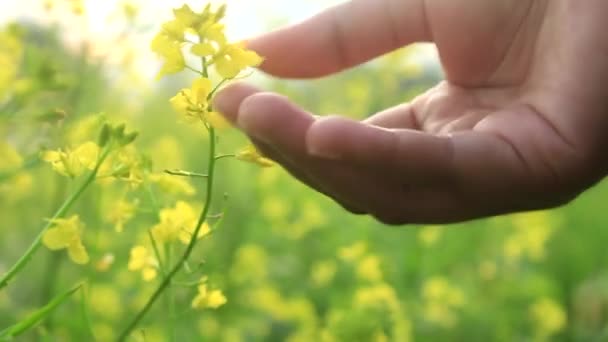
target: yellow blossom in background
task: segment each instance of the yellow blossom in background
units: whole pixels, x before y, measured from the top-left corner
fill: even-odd
[[[147,248],[143,246],[139,245],[132,248],[130,252],[130,258],[128,263],[128,267],[129,271],[141,271],[142,279],[145,281],[151,281],[157,276],[157,272],[158,262],[151,252]]]
[[[159,55],[164,61],[163,65],[156,78],[160,78],[166,75],[181,72],[185,67],[185,60],[182,51],[181,43],[172,39],[170,35],[171,30],[169,25],[163,26],[163,30],[153,40],[151,44],[151,50]]]
[[[182,195],[191,196],[197,193],[195,189],[186,178],[173,176],[166,174],[155,174],[150,176],[150,181],[158,185],[161,190],[166,193],[176,195]]]
[[[84,2],[83,0],[70,0],[71,9],[74,14],[77,15],[82,15],[85,13],[85,9]]]
[[[522,214],[512,216],[514,228],[513,233],[505,240],[504,247],[504,256],[509,263],[515,263],[525,257],[533,261],[541,261],[545,256],[545,246],[554,233],[556,222],[547,212],[534,212]]]
[[[15,26],[8,26],[4,28],[0,28],[0,104],[5,98],[5,97],[10,91],[17,76],[23,53],[23,47]]]
[[[337,270],[337,264],[332,260],[318,262],[312,265],[310,277],[313,284],[318,287],[324,287],[330,284],[332,280],[333,280]]]
[[[11,201],[16,201],[27,197],[31,195],[34,184],[34,178],[31,173],[27,172],[19,172],[19,173],[12,175],[10,179],[4,182],[0,182],[0,195],[5,196],[5,199]]]
[[[130,145],[120,149],[120,150],[111,154],[102,165],[99,172],[100,176],[99,177],[101,182],[110,182],[117,180],[124,182],[132,189],[137,189],[144,181],[144,161],[141,155],[134,146]]]
[[[198,213],[191,205],[179,200],[173,208],[167,208],[160,211],[160,223],[152,228],[152,233],[155,240],[159,243],[170,243],[178,240],[185,244],[189,243],[199,218]],[[199,231],[198,237],[199,239],[209,234],[211,230],[208,224],[204,223]]]
[[[43,245],[52,250],[56,250],[67,249],[70,259],[77,264],[85,264],[89,262],[89,257],[85,248],[82,242],[81,237],[84,226],[77,215],[75,215],[67,219],[54,219],[49,221],[53,224],[44,234],[42,238]]]
[[[198,286],[198,290],[197,294],[193,300],[191,304],[192,308],[197,309],[203,309],[207,308],[216,309],[222,306],[228,302],[221,290],[209,290],[207,284],[203,283]]]
[[[97,162],[99,154],[99,147],[94,142],[88,142],[79,146],[73,150],[51,150],[43,152],[41,156],[42,160],[50,164],[54,170],[60,174],[73,178],[79,176],[88,170],[93,170]]]
[[[365,242],[360,241],[350,246],[339,249],[338,254],[339,258],[347,262],[353,262],[361,258],[365,254],[367,250],[367,246]]]
[[[97,136],[100,130],[106,121],[107,117],[104,113],[89,113],[68,126],[65,131],[65,138],[69,146],[75,146],[88,141],[93,137]],[[57,109],[59,115],[66,116],[65,111],[61,109]]]
[[[119,316],[120,316],[123,311],[124,306],[121,300],[119,289],[113,284],[95,284],[90,287],[88,297],[90,302],[89,305],[92,311],[98,315],[107,319],[114,319]]]
[[[549,298],[542,298],[534,302],[529,309],[530,316],[535,325],[536,335],[539,340],[545,340],[564,329],[567,323],[567,316],[562,306],[557,302]]]
[[[289,213],[289,209],[285,199],[280,197],[276,195],[270,195],[263,200],[261,204],[261,209],[262,215],[272,222],[282,222],[286,218]]]
[[[231,279],[238,284],[255,284],[266,280],[268,276],[268,261],[269,257],[264,248],[258,245],[247,244],[240,247],[236,252],[235,260],[231,269],[230,274]]]
[[[0,172],[13,171],[20,168],[23,163],[23,159],[13,146],[5,142],[0,142]]]
[[[236,154],[236,158],[239,160],[255,164],[262,167],[270,167],[275,164],[269,159],[263,156],[257,149],[254,145],[248,145]]]
[[[377,282],[382,280],[383,276],[382,272],[380,268],[380,260],[378,256],[373,255],[369,255],[361,259],[357,265],[356,270],[357,276],[361,279],[370,282]]]
[[[363,287],[358,289],[355,294],[355,299],[354,301],[357,306],[366,307],[381,307],[398,308],[400,305],[399,300],[394,289],[388,284],[384,283],[380,283],[375,285]]]
[[[184,150],[177,138],[168,134],[157,139],[145,152],[152,157],[153,165],[159,169],[167,169],[184,168],[184,161],[183,163],[184,156]]]
[[[299,297],[285,297],[282,293],[272,286],[266,285],[250,291],[248,300],[254,308],[256,308],[267,314],[275,320],[287,323],[293,324],[303,330],[311,330],[315,331],[318,329],[314,306],[308,299]]]
[[[315,228],[320,227],[327,224],[328,220],[326,213],[324,209],[317,201],[307,199],[302,206],[301,220],[307,225]]]
[[[195,228],[196,227],[192,226],[191,227],[187,227],[181,230],[179,237],[179,239],[182,243],[186,245],[190,243],[190,242],[194,233]],[[207,222],[204,222],[199,229],[198,238],[199,239],[206,236],[211,233],[211,231],[210,227]]]
[[[465,303],[465,297],[463,292],[459,289],[450,285],[447,279],[442,277],[432,277],[425,282],[422,287],[422,297],[424,301],[424,316],[427,321],[437,324],[445,328],[451,328],[456,324],[457,320],[455,309],[462,308]]]
[[[124,229],[124,225],[128,222],[134,217],[137,210],[138,205],[138,201],[130,202],[123,200],[119,200],[116,202],[112,203],[111,207],[106,211],[106,221],[114,225],[114,229],[118,232],[122,232]]]
[[[418,239],[424,246],[429,247],[435,245],[440,238],[442,233],[442,227],[438,226],[426,226],[421,229],[418,234]]]

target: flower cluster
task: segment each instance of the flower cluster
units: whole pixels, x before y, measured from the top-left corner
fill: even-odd
[[[216,90],[209,76],[209,71],[213,68],[223,81],[233,79],[237,77],[248,68],[257,66],[262,62],[262,58],[252,51],[248,50],[243,42],[229,43],[225,35],[225,26],[219,22],[225,16],[225,5],[214,11],[208,4],[201,13],[194,12],[187,4],[173,11],[174,18],[163,24],[160,32],[156,35],[151,44],[152,50],[161,57],[164,62],[158,77],[183,71],[187,68],[195,71],[201,76],[195,80],[190,88],[182,89],[171,101],[174,109],[188,121],[200,121],[213,127],[225,126],[225,122],[220,115],[212,110],[210,103],[212,97]],[[188,66],[184,51],[189,51],[189,55],[201,61],[201,70]]]
[[[67,219],[53,219],[49,221],[54,225],[49,229],[47,230],[43,236],[42,241],[49,249],[56,250],[67,249],[70,259],[77,264],[86,264],[89,260],[88,254],[82,242],[81,237],[84,226],[79,217],[80,216],[75,215]]]
[[[87,142],[73,149],[68,149],[48,150],[42,153],[41,158],[45,161],[51,164],[52,168],[57,172],[62,175],[74,178],[79,176],[88,170],[93,170],[97,162],[100,149],[96,143],[92,142]]]
[[[203,309],[207,308],[216,309],[225,304],[227,300],[222,291],[217,289],[213,290],[209,290],[208,286],[206,282],[206,278],[204,277],[198,287],[197,295],[196,295],[191,304],[192,308],[197,309]]]
[[[136,246],[131,249],[129,262],[128,265],[128,269],[131,271],[141,271],[142,277],[144,281],[150,281],[156,278],[157,274],[158,262],[151,252],[147,248],[143,246]]]
[[[160,223],[153,227],[151,231],[154,238],[158,243],[168,243],[180,240],[184,244],[188,244],[190,241],[198,220],[197,212],[192,206],[185,202],[179,201],[174,208],[167,208],[160,211]],[[209,234],[211,230],[208,224],[204,223],[199,231],[197,238],[201,238]]]
[[[186,68],[186,62],[183,52],[184,46],[189,46],[192,55],[200,57],[206,61],[204,68],[214,65],[217,72],[223,79],[231,79],[236,77],[247,68],[259,65],[263,60],[254,52],[246,49],[243,43],[228,43],[225,33],[224,25],[219,22],[225,16],[225,5],[215,11],[211,10],[211,5],[207,5],[201,13],[196,13],[188,5],[184,5],[180,8],[174,10],[174,19],[162,25],[162,29],[155,37],[152,42],[151,49],[164,59],[164,64],[158,76],[180,72]]]

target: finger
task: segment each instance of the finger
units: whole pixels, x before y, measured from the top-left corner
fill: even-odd
[[[441,178],[443,182],[450,181],[453,153],[450,137],[440,137],[412,130],[404,129],[393,130],[375,126],[336,116],[330,116],[316,121],[309,130],[306,138],[309,154],[332,160],[337,160],[371,168],[382,169],[389,173],[398,174],[402,179],[406,179],[414,185],[422,185],[427,182],[434,182]]]
[[[248,134],[269,146],[278,154],[278,159],[283,160],[285,165],[290,165],[310,179],[315,188],[335,199],[347,206],[368,212],[374,210],[374,206],[380,203],[388,190],[388,184],[377,184],[369,181],[369,174],[364,173],[349,165],[344,165],[331,160],[323,160],[308,154],[306,143],[307,132],[317,119],[312,115],[295,106],[282,96],[269,93],[257,93],[245,99],[239,109],[237,125]]]
[[[286,171],[301,182],[318,191],[322,194],[331,198],[339,204],[346,210],[355,214],[365,214],[366,212],[351,203],[347,203],[344,199],[336,197],[318,182],[316,181],[304,172],[288,158],[284,157],[274,149],[267,144],[260,141],[254,138],[250,138],[254,144],[263,155],[271,159],[282,166]]]
[[[308,175],[305,171],[301,170],[301,166],[284,156],[269,144],[254,136],[255,134],[264,136],[264,130],[268,129],[272,131],[273,127],[256,129],[254,135],[250,134],[250,138],[262,153],[281,165],[291,174],[302,182],[335,200],[347,210],[357,214],[365,213],[357,204],[350,201],[347,196],[340,196],[333,192],[321,183]],[[245,100],[250,96],[261,93],[257,88],[244,83],[237,83],[227,87],[219,93],[217,95],[214,100],[214,107],[224,115],[233,124],[238,125],[239,115],[239,111]],[[261,119],[262,122],[271,123],[275,123],[280,126],[283,121],[288,121],[287,117],[280,117],[285,109],[275,108],[270,108],[267,113],[273,114],[276,113],[280,116],[278,118]],[[296,132],[303,129],[307,129],[306,122],[312,118],[306,114],[300,117],[304,120],[295,120],[295,122],[303,122],[304,126],[298,128],[297,124],[293,129]],[[271,98],[271,102],[279,96],[266,94],[261,97]],[[247,112],[247,104],[243,110]],[[309,163],[312,161],[300,162],[302,163]],[[277,98],[281,102],[284,100]]]
[[[364,123],[375,126],[392,129],[408,129],[419,130],[420,128],[419,122],[412,105],[408,103],[407,104],[403,104],[387,109],[372,116],[363,121]]]
[[[213,100],[213,107],[218,111],[232,124],[236,124],[239,108],[242,102],[248,97],[254,94],[261,92],[259,89],[246,83],[238,82],[228,86],[217,93]]]
[[[266,58],[261,68],[266,71],[277,76],[299,78],[317,77],[337,72],[369,60],[375,57],[414,42],[428,41],[430,37],[427,27],[423,0],[352,0],[331,8],[303,22],[262,36],[249,41],[249,47]]]

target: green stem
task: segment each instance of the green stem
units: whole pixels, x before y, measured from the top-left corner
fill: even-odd
[[[175,341],[176,334],[175,325],[175,298],[173,289],[169,285],[165,294],[167,300],[168,312],[168,316],[169,316],[167,321],[169,333],[169,341],[171,342]],[[174,251],[173,245],[169,244],[167,252],[167,264],[171,264],[172,262]]]
[[[235,158],[236,156],[236,154],[225,154],[223,155],[219,155],[216,157],[216,161],[221,159],[230,158]]]
[[[208,175],[199,173],[186,171],[178,170],[165,170],[164,172],[169,175],[176,176],[184,177],[197,178],[208,178]]]
[[[99,159],[94,169],[89,174],[85,180],[76,191],[72,193],[43,228],[36,237],[25,252],[11,268],[4,274],[0,280],[0,290],[7,286],[12,279],[22,268],[26,266],[35,253],[40,247],[42,242],[42,238],[45,232],[53,225],[53,221],[64,216],[78,200],[88,187],[89,185],[93,183],[102,164],[108,156],[110,152],[110,148],[106,148]]]
[[[164,263],[161,257],[160,251],[158,247],[158,245],[152,233],[152,230],[148,230],[148,236],[152,245],[155,255],[159,264],[159,268],[163,276],[166,276],[166,269],[164,265]]]
[[[130,323],[123,331],[118,339],[120,341],[125,341],[130,334],[137,326],[158,299],[171,283],[175,275],[181,270],[183,266],[190,257],[195,247],[200,230],[208,215],[212,198],[215,162],[215,152],[216,148],[215,143],[215,129],[209,128],[210,137],[209,158],[209,172],[207,180],[206,199],[205,204],[189,243],[184,252],[180,258],[167,275],[145,305]]]

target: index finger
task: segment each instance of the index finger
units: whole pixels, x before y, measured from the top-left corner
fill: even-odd
[[[423,0],[352,0],[331,8],[301,23],[278,30],[249,41],[249,47],[265,57],[265,61],[261,67],[264,71],[280,77],[305,78],[324,76],[359,64],[378,56],[414,42],[427,41],[430,37],[427,27]]]

